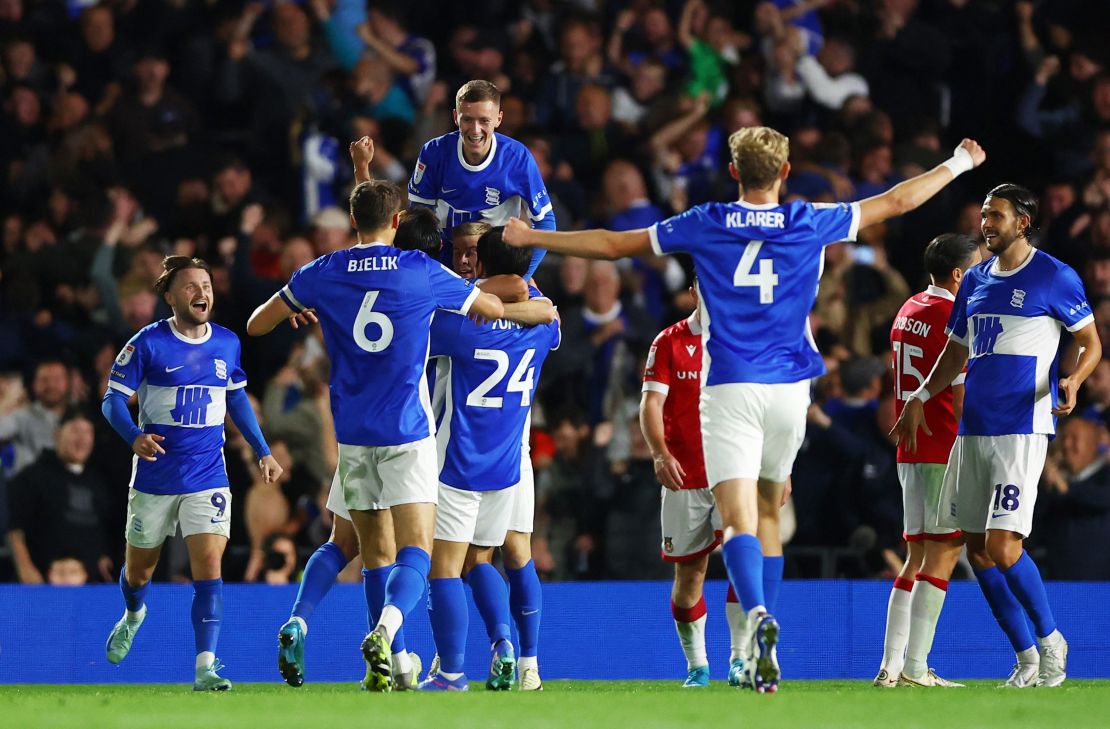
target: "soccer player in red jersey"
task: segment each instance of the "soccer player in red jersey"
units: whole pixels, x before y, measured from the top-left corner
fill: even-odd
[[[640,415],[641,427],[653,456],[655,472],[662,485],[662,558],[676,566],[671,606],[677,632],[689,667],[685,687],[708,686],[709,674],[705,645],[706,607],[703,590],[709,555],[721,542],[721,524],[707,482],[703,456],[699,410],[702,363],[702,329],[696,309],[689,317],[663,330],[652,343],[645,370]],[[734,664],[739,664],[734,682],[730,669],[730,684],[739,685],[746,642],[746,616],[730,587],[728,609]]]
[[[951,575],[963,544],[961,531],[937,526],[937,512],[945,469],[957,432],[963,400],[963,373],[949,387],[925,404],[925,418],[932,433],[917,440],[916,452],[908,452],[903,440],[897,448],[897,470],[903,488],[904,520],[907,557],[899,576],[895,579],[888,606],[883,663],[873,685],[891,688],[898,685],[959,686],[937,676],[928,668],[927,659]],[[896,416],[900,414],[907,399],[924,383],[948,341],[945,331],[964,272],[981,261],[976,240],[964,235],[942,234],[927,244],[923,259],[933,285],[905,301],[894,321],[890,335],[893,357]]]

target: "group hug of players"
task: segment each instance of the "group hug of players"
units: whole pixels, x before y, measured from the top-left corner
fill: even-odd
[[[309,559],[289,621],[279,631],[279,670],[290,686],[304,683],[307,622],[343,567],[360,555],[371,629],[361,644],[367,690],[466,691],[467,582],[490,639],[489,689],[539,690],[538,643],[542,598],[529,547],[535,500],[527,444],[531,399],[546,356],[560,341],[553,305],[528,283],[545,250],[599,260],[686,252],[695,261],[697,311],[655,339],[645,370],[640,422],[662,486],[662,557],[676,564],[671,608],[688,666],[687,687],[708,686],[703,587],[708,555],[720,545],[730,582],[727,611],[732,647],[727,681],[765,694],[778,691],[780,626],[774,615],[784,566],[777,519],[805,428],[811,381],[826,371],[808,328],[826,244],[854,240],[859,229],[914,209],[986,158],[978,143],[965,139],[948,161],[875,197],[849,204],[779,203],[790,170],[788,138],[768,127],[745,128],[730,136],[730,173],[741,189],[738,202],[704,204],[643,230],[558,232],[545,186],[526,147],[495,131],[501,119],[499,92],[490,82],[471,81],[455,97],[458,130],[425,144],[409,184],[407,212],[399,188],[369,177],[373,146],[367,137],[350,145],[356,180],[349,206],[359,243],[309,262],[249,318],[247,334],[260,337],[282,324],[320,327],[331,363],[330,396],[340,460],[327,505],[335,516],[332,537]],[[904,489],[908,559],[891,595],[883,664],[875,685],[952,686],[929,669],[927,657],[950,573],[963,542],[994,614],[1014,645],[1019,660],[1007,686],[1058,685],[1064,681],[1067,645],[1056,628],[1039,573],[1021,544],[1029,532],[1038,479],[1057,416],[1072,410],[1078,388],[1102,356],[1091,313],[1076,272],[1028,243],[1037,204],[1024,188],[1005,184],[990,191],[982,209],[983,230],[994,259],[980,265],[974,240],[942,234],[925,249],[932,286],[906,303],[892,330],[898,399],[899,473]],[[281,476],[246,397],[236,335],[208,321],[214,300],[207,266],[197,259],[169,257],[156,287],[174,314],[137,332],[117,357],[103,402],[104,414],[135,451],[121,584],[126,610],[106,641],[108,661],[123,661],[146,615],[145,596],[163,541],[181,526],[194,577],[195,690],[230,690],[215,654],[222,612],[220,561],[227,539],[231,499],[222,454],[224,418],[229,414],[256,452],[265,480]],[[425,594],[437,653],[423,681],[419,659],[405,648],[403,623]],[[1082,347],[1074,373],[1058,381],[1055,358],[1064,327]],[[509,588],[490,560],[501,547]],[[138,426],[126,408],[131,395],[139,397]],[[440,265],[441,239],[455,271]],[[518,628],[519,646],[511,644],[510,622]]]

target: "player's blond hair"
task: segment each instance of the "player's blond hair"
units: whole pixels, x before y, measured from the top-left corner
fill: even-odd
[[[765,190],[773,186],[789,156],[789,138],[772,128],[760,126],[743,128],[733,133],[729,138],[729,144],[732,162],[739,172],[740,182],[743,188]]]
[[[451,234],[452,238],[475,236],[480,237],[494,227],[484,222],[467,222],[459,225],[452,229]]]

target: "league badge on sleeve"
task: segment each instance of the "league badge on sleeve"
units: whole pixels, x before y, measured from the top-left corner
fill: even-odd
[[[115,361],[120,366],[126,366],[130,361],[135,350],[135,346],[131,344],[127,344],[120,352]]]
[[[426,168],[426,164],[418,160],[413,175],[413,182],[414,186],[420,184],[423,178]]]

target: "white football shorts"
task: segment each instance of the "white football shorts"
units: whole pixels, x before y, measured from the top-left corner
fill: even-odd
[[[1030,535],[1039,482],[1048,449],[1048,437],[1041,433],[995,436],[957,436],[948,464],[942,489],[941,508],[938,518],[939,526],[960,529],[965,532],[982,533],[994,529],[1016,532],[1026,537]]]
[[[483,547],[497,547],[503,545],[512,513],[516,486],[490,491],[470,491],[459,489],[439,483],[439,502],[436,513],[434,537],[439,540],[472,544]]]
[[[522,452],[522,458],[520,470],[520,481],[510,489],[515,494],[507,530],[523,533],[530,534],[534,531],[535,495],[534,473],[529,451],[525,448]]]
[[[810,403],[810,384],[807,379],[796,383],[780,384],[734,383],[703,387],[701,392],[700,409],[704,456],[708,483],[711,489],[723,481],[735,479],[761,479],[777,483],[785,482],[790,475],[794,461],[805,435],[807,409]]]
[[[713,551],[721,543],[722,529],[720,517],[715,505],[714,497],[708,488],[686,489],[673,491],[661,487],[662,560],[670,562],[684,562],[694,560]]]
[[[380,510],[408,503],[437,503],[438,485],[438,461],[435,438],[430,436],[420,440],[393,446],[363,446],[339,444],[339,457],[338,472],[344,502],[348,510]]]
[[[940,507],[941,494],[946,465],[934,463],[897,463],[897,471],[903,494],[904,518],[904,539],[908,542],[927,540],[939,541],[960,538],[961,532],[957,529],[938,526],[938,514]]]
[[[347,521],[351,521],[350,513],[344,502],[342,488],[340,483],[338,467],[332,480],[326,505],[327,509],[332,512],[334,516],[339,517]]]
[[[129,490],[125,538],[128,544],[140,548],[154,548],[160,546],[165,539],[174,535],[180,523],[183,538],[198,534],[213,534],[229,538],[232,495],[228,486],[198,492],[176,495],[160,495],[144,493],[133,488]]]

